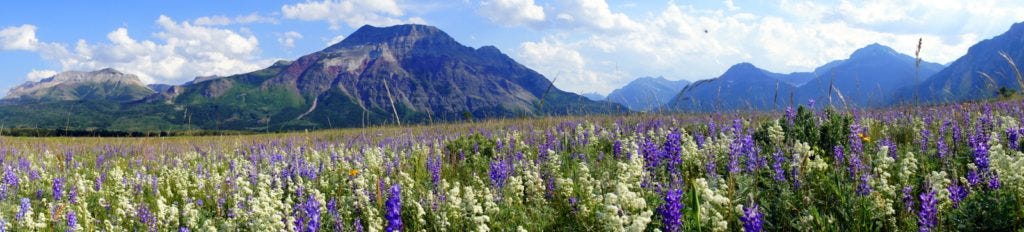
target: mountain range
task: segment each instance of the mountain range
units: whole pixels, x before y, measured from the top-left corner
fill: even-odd
[[[980,42],[970,47],[965,55],[955,60],[951,64],[918,85],[907,87],[898,92],[898,103],[946,103],[981,99],[995,96],[1001,87],[1017,90],[1024,88],[1024,83],[1020,83],[1019,68],[1018,62],[1024,62],[1024,22],[1013,24],[1007,32],[989,39]]]
[[[109,129],[154,130],[189,128],[253,130],[269,130],[360,126],[381,124],[437,122],[466,119],[600,113],[605,114],[626,110],[623,106],[614,103],[593,101],[557,88],[544,76],[518,63],[492,46],[473,48],[464,46],[437,28],[424,25],[400,25],[388,27],[363,26],[341,41],[323,50],[303,56],[294,61],[281,61],[261,70],[232,76],[202,78],[177,86],[157,86],[163,91],[157,92],[140,83],[130,85],[146,90],[145,94],[104,98],[81,97],[78,91],[76,97],[63,97],[67,91],[30,91],[46,97],[25,98],[20,90],[27,86],[37,86],[48,82],[29,83],[15,88],[9,98],[19,103],[0,108],[0,115],[8,119],[7,125],[18,127],[65,127],[62,122],[77,121],[72,115],[94,115],[95,119],[67,127],[85,129]],[[114,124],[119,121],[130,121],[133,117],[144,126],[135,128]],[[47,112],[44,117],[25,117],[35,111]],[[78,72],[67,72],[48,79],[58,79]],[[109,69],[100,72],[116,72]]]
[[[743,110],[758,111],[778,109],[785,106],[785,100],[797,89],[793,85],[781,80],[785,75],[770,72],[759,68],[749,63],[741,63],[732,66],[723,74],[717,78],[698,81],[689,85],[662,107],[667,110],[691,112],[704,112],[730,110]]]
[[[517,62],[493,46],[475,48],[464,46],[438,28],[424,25],[402,25],[387,27],[363,26],[336,44],[290,61],[279,61],[262,70],[227,76],[204,76],[179,85],[143,84],[137,76],[110,69],[91,71],[68,71],[37,81],[31,81],[11,89],[0,102],[0,117],[6,127],[90,130],[151,131],[192,129],[229,130],[283,130],[362,126],[386,124],[410,124],[491,118],[527,117],[553,115],[605,114],[638,111],[668,110],[685,112],[781,110],[810,99],[840,107],[885,107],[914,103],[945,103],[994,97],[1000,88],[1018,90],[1024,85],[1013,62],[1024,59],[1024,23],[1016,23],[1005,33],[972,46],[966,54],[948,66],[922,61],[879,44],[871,44],[855,51],[846,59],[833,61],[811,71],[785,74],[770,72],[749,63],[735,64],[718,77],[692,83],[668,80],[662,77],[641,77],[612,92],[606,97],[588,93],[586,97],[558,89],[544,76]]]
[[[656,108],[662,106],[691,82],[684,80],[670,80],[660,77],[641,77],[634,80],[624,86],[609,93],[605,100],[621,104],[634,111],[648,111]]]
[[[814,73],[818,73],[818,77],[799,87],[795,98],[802,100],[813,99],[818,102],[827,103],[831,101],[835,104],[845,104],[852,107],[878,107],[891,105],[895,99],[896,90],[921,83],[926,78],[936,73],[944,67],[940,64],[922,61],[918,64],[915,58],[898,52],[888,47],[876,43],[864,47],[853,52],[848,59],[835,61],[816,69]]]

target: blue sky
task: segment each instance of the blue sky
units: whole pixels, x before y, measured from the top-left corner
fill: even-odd
[[[182,83],[197,76],[228,75],[258,70],[280,59],[292,59],[324,48],[365,24],[381,26],[408,23],[421,23],[437,26],[467,46],[494,45],[516,60],[556,80],[556,86],[570,91],[607,93],[639,76],[664,76],[669,79],[699,80],[716,77],[733,64],[746,61],[775,72],[808,71],[832,60],[843,59],[858,48],[877,42],[907,54],[914,53],[918,37],[924,40],[921,56],[930,62],[949,63],[966,52],[968,46],[1006,31],[1014,22],[1024,21],[1024,4],[1016,1],[992,0],[968,1],[930,0],[856,1],[616,1],[594,0],[519,0],[453,1],[354,0],[274,2],[262,1],[188,1],[14,1],[0,8],[0,93],[26,81],[40,79],[67,70],[92,70],[110,67],[138,75],[147,83]]]

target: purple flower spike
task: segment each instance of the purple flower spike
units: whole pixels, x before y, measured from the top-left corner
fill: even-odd
[[[927,191],[921,193],[919,197],[921,203],[920,210],[918,213],[919,219],[918,217],[919,232],[928,232],[932,230],[935,226],[937,222],[937,207],[936,209],[937,200],[935,196],[936,192],[929,187]]]
[[[387,228],[384,230],[389,232],[396,231],[403,231],[403,225],[401,215],[401,190],[400,186],[396,184],[390,188],[390,195],[386,202],[386,210],[385,215],[387,222]]]
[[[743,208],[743,215],[741,215],[740,219],[743,224],[744,232],[758,232],[762,231],[763,227],[763,214],[759,213],[758,204],[754,203],[749,207]]]
[[[683,193],[681,189],[675,189],[673,190],[669,190],[664,198],[665,202],[659,209],[659,213],[661,214],[663,222],[663,231],[672,232],[682,231],[682,222],[681,220],[683,204],[681,200]]]

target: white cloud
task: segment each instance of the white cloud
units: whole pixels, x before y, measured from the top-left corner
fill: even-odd
[[[635,31],[643,26],[636,22],[624,13],[620,13],[612,12],[605,0],[567,0],[562,2],[560,13],[556,14],[558,23],[567,25],[573,27],[583,28],[600,31],[611,31],[615,32],[628,31]]]
[[[216,15],[214,16],[206,16],[198,18],[193,20],[193,24],[200,26],[211,26],[228,25],[234,22],[232,19],[222,15]]]
[[[193,20],[192,24],[198,26],[219,26],[235,24],[243,24],[260,23],[277,24],[278,22],[277,18],[262,15],[258,13],[254,12],[247,15],[240,15],[233,18],[221,15],[207,16],[201,17]]]
[[[533,0],[491,0],[487,1],[481,1],[478,13],[491,21],[509,26],[527,25],[544,21],[545,17],[544,8],[535,4]]]
[[[26,79],[29,81],[38,81],[45,78],[51,77],[57,74],[57,72],[52,70],[37,70],[33,69],[28,73],[26,75]]]
[[[353,28],[359,27],[363,25],[386,26],[405,23],[426,23],[422,18],[414,17],[402,20],[402,18],[405,14],[403,10],[395,0],[325,0],[321,1],[309,1],[292,5],[285,5],[281,8],[284,18],[308,21],[327,21],[332,29],[339,29],[343,24]]]
[[[737,6],[736,6],[733,0],[724,0],[724,2],[723,2],[727,9],[731,11],[735,11],[741,9]]]
[[[556,85],[580,92],[603,91],[599,86],[618,87],[636,77],[663,75],[671,79],[699,80],[719,76],[731,65],[742,62],[750,62],[764,69],[782,73],[811,70],[830,61],[846,58],[855,50],[875,42],[889,46],[902,53],[912,55],[916,49],[918,39],[923,38],[922,59],[945,64],[963,55],[969,47],[982,39],[1001,34],[1014,22],[1024,20],[1024,15],[1011,13],[1024,11],[1018,4],[995,4],[996,0],[983,0],[976,3],[954,3],[950,5],[919,1],[900,1],[894,4],[872,1],[826,5],[812,1],[784,0],[777,3],[780,9],[753,13],[748,10],[704,9],[672,2],[662,11],[630,16],[616,12],[600,0],[566,1],[555,7],[545,8],[558,28],[535,28],[555,35],[522,44],[517,60],[549,77],[563,73]],[[557,52],[527,52],[541,48],[554,49],[559,47],[570,49],[569,55],[561,55]],[[737,1],[734,7],[743,9],[743,1]],[[567,78],[565,73],[572,73],[581,78]],[[930,20],[943,25],[929,25]],[[556,30],[565,28],[583,30]],[[553,64],[566,66],[561,69]]]
[[[593,71],[591,66],[578,51],[573,48],[576,45],[564,44],[545,40],[540,42],[524,42],[520,47],[517,56],[522,58],[523,64],[540,72],[550,79],[554,79],[554,84],[561,89],[578,93],[598,91],[601,92],[610,92],[614,87],[607,85],[603,79],[607,79],[616,73],[601,73]]]
[[[199,26],[186,22],[177,22],[166,16],[161,15],[156,22],[161,30],[153,35],[159,41],[134,39],[126,28],[119,28],[107,34],[108,43],[90,43],[80,39],[71,51],[63,44],[55,44],[40,43],[38,51],[45,59],[59,62],[63,70],[92,70],[111,67],[127,73],[137,74],[145,83],[180,83],[192,79],[197,76],[228,75],[252,71],[270,64],[269,60],[257,59],[259,42],[254,35],[242,35],[230,30]]]
[[[344,35],[340,35],[324,40],[328,42],[326,42],[326,47],[328,47],[330,46],[338,43],[345,39],[347,37]]]
[[[303,38],[303,35],[297,32],[293,31],[289,31],[282,34],[278,36],[278,42],[283,46],[287,48],[293,48],[295,45],[295,41]]]
[[[34,25],[25,24],[17,27],[7,27],[0,31],[0,49],[7,50],[23,50],[32,51],[37,49],[38,41],[35,34],[36,28]]]

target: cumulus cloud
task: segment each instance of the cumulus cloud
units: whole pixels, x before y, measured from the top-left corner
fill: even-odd
[[[289,31],[282,34],[278,36],[278,42],[283,46],[287,48],[293,48],[295,45],[295,41],[303,38],[303,35],[297,32],[293,31]]]
[[[228,75],[252,71],[270,64],[269,60],[257,59],[259,42],[254,35],[242,35],[230,30],[199,26],[186,22],[177,22],[166,16],[161,15],[155,22],[161,30],[153,35],[157,40],[139,40],[130,36],[128,28],[119,28],[107,34],[107,43],[90,43],[81,39],[70,50],[66,45],[53,43],[39,43],[38,52],[45,59],[58,62],[63,70],[93,70],[111,67],[127,73],[137,74],[145,83],[181,83],[197,76]]]
[[[332,29],[339,29],[343,24],[353,28],[364,25],[385,26],[406,23],[414,23],[425,24],[425,20],[418,17],[414,17],[403,19],[405,13],[398,3],[394,0],[325,0],[321,1],[311,1],[290,5],[285,5],[281,8],[284,18],[308,21],[327,21]]]
[[[480,7],[477,13],[491,21],[509,26],[527,25],[544,21],[545,17],[544,8],[535,4],[534,0],[490,0],[480,2]]]
[[[610,8],[606,1],[602,0],[573,0],[571,1],[564,1],[560,7],[559,13],[557,13],[556,22],[558,24],[576,28],[581,28],[607,32],[634,31],[641,28],[641,24],[633,20],[627,14],[614,12]]]
[[[241,15],[233,17],[229,17],[222,15],[207,16],[196,18],[198,19],[193,20],[192,24],[198,26],[221,26],[235,24],[267,23],[268,24],[277,24],[278,22],[277,18],[262,15],[258,13],[254,12],[246,15]]]
[[[713,78],[723,73],[731,65],[742,62],[749,62],[773,72],[809,71],[830,61],[846,58],[855,50],[875,42],[889,46],[902,53],[913,55],[920,37],[924,40],[921,56],[926,61],[945,63],[963,55],[968,47],[983,39],[1003,33],[1013,22],[1024,20],[1024,15],[1011,13],[1023,11],[1017,4],[993,4],[998,0],[983,0],[976,3],[939,3],[909,0],[892,3],[885,1],[843,1],[828,6],[814,1],[784,0],[777,2],[779,9],[753,14],[743,8],[741,2],[721,9],[707,9],[671,2],[663,10],[632,16],[617,12],[601,0],[566,0],[546,9],[555,28],[534,28],[553,34],[531,42],[523,42],[516,59],[550,77],[562,72],[560,86],[620,86],[636,77],[663,75],[671,79],[695,80]],[[547,67],[554,58],[526,51],[544,44],[570,48],[583,61],[565,62],[567,68]],[[565,74],[574,72],[585,78],[565,78]],[[589,88],[576,88],[583,92],[590,92]],[[926,22],[943,22],[941,26]]]
[[[26,75],[26,79],[29,81],[38,81],[45,78],[51,77],[57,74],[57,72],[52,70],[37,70],[33,69],[28,73]]]
[[[0,47],[4,50],[24,50],[31,51],[36,50],[38,43],[35,33],[36,29],[34,25],[25,24],[17,27],[8,27],[0,30]]]
[[[563,44],[546,40],[538,42],[525,42],[519,47],[517,56],[527,58],[522,60],[523,64],[544,74],[550,79],[555,79],[555,85],[564,90],[576,92],[591,92],[595,91],[606,92],[610,92],[614,87],[607,85],[603,79],[607,79],[616,73],[601,73],[593,71],[593,64],[589,64],[579,52],[574,49],[579,45],[568,44]]]

